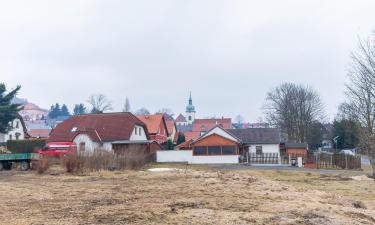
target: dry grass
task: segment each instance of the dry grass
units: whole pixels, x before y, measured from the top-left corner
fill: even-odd
[[[321,175],[298,172],[254,171],[239,171],[221,172],[200,168],[182,166],[182,170],[177,172],[155,173],[139,171],[109,172],[105,171],[79,176],[66,174],[60,167],[53,167],[44,175],[38,175],[34,173],[8,172],[0,174],[0,195],[3,207],[0,216],[0,224],[191,224],[357,224],[375,224],[375,181],[354,181],[343,176]]]

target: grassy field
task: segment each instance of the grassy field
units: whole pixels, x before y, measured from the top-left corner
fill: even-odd
[[[179,166],[181,171],[157,173],[142,171],[106,172],[88,174],[79,176],[67,174],[57,168],[53,168],[45,174],[39,175],[34,172],[0,172],[1,224],[213,224],[217,225],[224,224],[375,224],[375,182],[364,177],[350,177],[350,174],[334,175],[324,175],[302,172],[259,170],[219,172],[202,166]]]

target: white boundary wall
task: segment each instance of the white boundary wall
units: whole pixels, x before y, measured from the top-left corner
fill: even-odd
[[[235,164],[239,163],[239,156],[237,155],[219,156],[193,156],[193,154],[192,150],[173,150],[167,151],[163,150],[165,151],[157,151],[157,162],[160,163],[178,163],[199,164]]]
[[[193,156],[191,161],[190,164],[238,164],[239,162],[239,156],[237,155],[228,155],[224,156]]]
[[[191,160],[193,156],[192,155],[192,150],[165,150],[163,151],[157,151],[157,162],[160,163],[189,163]]]

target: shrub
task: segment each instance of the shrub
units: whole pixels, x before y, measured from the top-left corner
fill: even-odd
[[[46,144],[46,140],[44,139],[33,139],[29,140],[11,140],[7,141],[7,150],[13,153],[36,153],[38,148],[42,148]]]
[[[72,154],[68,154],[63,157],[62,158],[62,163],[64,166],[66,170],[66,172],[71,173],[82,172],[83,160],[84,159],[77,154],[73,153]]]
[[[39,160],[36,164],[37,172],[40,174],[42,174],[48,170],[50,166],[49,159],[45,157],[43,157],[43,158]]]
[[[104,170],[116,170],[135,169],[139,169],[149,162],[154,161],[155,155],[153,154],[145,154],[146,150],[143,146],[131,146],[124,149],[116,149],[116,153],[112,151],[109,151],[101,149],[97,149],[92,152],[88,152],[68,155],[63,158],[63,164],[67,172],[71,173],[84,172],[92,172]]]

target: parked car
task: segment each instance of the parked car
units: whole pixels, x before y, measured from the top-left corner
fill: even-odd
[[[44,156],[48,156],[57,157],[59,158],[67,154],[72,153],[76,153],[77,151],[77,147],[76,143],[72,142],[50,142],[46,144],[46,146],[41,149],[38,150],[38,153]]]

